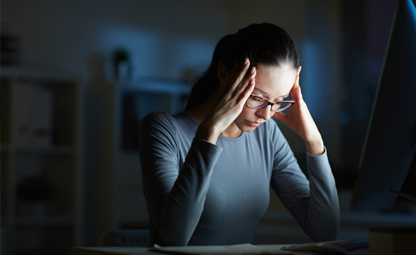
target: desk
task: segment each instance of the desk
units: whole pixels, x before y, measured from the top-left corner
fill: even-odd
[[[73,255],[134,255],[153,255],[158,254],[156,255],[161,255],[161,253],[153,252],[148,250],[148,248],[142,247],[76,247],[73,251]]]
[[[387,213],[365,212],[357,212],[344,210],[341,215],[341,223],[340,232],[337,238],[347,240],[367,240],[369,231],[370,228],[380,226],[400,226],[413,227],[416,229],[416,214]],[[255,243],[293,243],[308,242],[308,238],[305,235],[299,225],[291,215],[287,213],[267,213],[259,226],[257,235],[261,237]]]
[[[245,255],[252,254],[279,254],[308,255],[312,255],[316,253],[304,252],[287,252],[283,251],[279,252],[279,247],[286,246],[288,245],[255,245],[243,244],[245,245],[217,246],[210,246],[213,252],[206,250],[203,252],[193,253],[196,254],[222,254],[226,255],[237,254]],[[73,254],[76,255],[153,255],[170,254],[168,253],[163,253],[152,251],[145,247],[76,247]],[[196,247],[188,246],[186,247],[180,247],[184,252],[177,252],[174,254],[191,254],[189,250]],[[368,255],[368,250],[366,249],[364,250],[358,250],[347,254],[354,255]],[[221,251],[225,247],[231,247],[231,249],[222,253]],[[245,249],[241,249],[242,246]],[[173,255],[173,252],[169,253]]]
[[[368,236],[368,229],[373,226],[403,226],[416,228],[416,217],[413,215],[369,213],[364,213],[344,212],[341,220],[342,230],[340,235],[341,239],[350,240],[358,239],[365,240]],[[295,241],[299,243],[301,230],[294,219],[288,214],[278,214],[274,213],[268,217],[267,216],[261,231],[263,234],[262,240],[266,243],[282,243]],[[135,246],[137,247],[80,247],[74,248],[74,255],[131,255],[164,254],[149,250],[148,248]],[[368,250],[361,250],[350,253],[352,255],[368,255]],[[256,246],[260,247],[265,246],[262,244]],[[293,253],[296,254],[308,254],[306,253]],[[401,253],[405,255],[410,253]]]

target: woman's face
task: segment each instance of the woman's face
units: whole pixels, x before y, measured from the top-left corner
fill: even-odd
[[[251,95],[264,99],[270,102],[276,102],[288,96],[294,84],[297,72],[291,63],[283,63],[278,66],[274,65],[262,65],[260,64],[256,66],[255,88]],[[242,113],[239,116],[234,122],[241,131],[245,132],[252,131],[264,122],[272,117],[274,113],[270,110],[271,106],[261,109],[254,109],[244,106]]]

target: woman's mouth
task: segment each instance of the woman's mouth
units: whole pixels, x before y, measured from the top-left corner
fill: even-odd
[[[262,123],[249,121],[247,122],[248,124],[248,126],[252,127],[256,127],[260,125]]]

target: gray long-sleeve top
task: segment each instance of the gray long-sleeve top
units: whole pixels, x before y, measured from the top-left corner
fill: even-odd
[[[307,235],[314,241],[335,240],[339,224],[339,207],[336,187],[326,153],[317,156],[307,155],[308,178],[304,175],[285,138],[274,121],[268,121],[251,132],[247,132],[236,138],[220,137],[216,145],[206,142],[195,137],[198,126],[186,113],[173,115],[159,113],[149,115],[144,119],[142,129],[142,144],[141,159],[143,171],[143,187],[150,219],[152,242],[162,245],[218,245],[254,242],[255,227],[268,208],[270,187],[274,190],[285,206],[293,215]]]

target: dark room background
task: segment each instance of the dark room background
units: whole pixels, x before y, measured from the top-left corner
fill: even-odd
[[[340,194],[342,210],[348,211],[350,199],[375,93],[397,1],[387,0],[350,1],[346,0],[239,1],[235,0],[193,1],[81,0],[63,1],[41,0],[36,1],[0,0],[1,36],[0,106],[1,228],[1,254],[26,254],[34,250],[46,252],[69,251],[74,246],[97,245],[109,231],[116,229],[146,229],[148,219],[142,189],[139,159],[138,119],[150,111],[179,111],[185,102],[193,81],[204,71],[210,61],[215,44],[222,35],[254,22],[270,22],[285,28],[294,39],[300,53],[302,68],[301,84],[305,99],[324,137]],[[259,231],[259,242],[293,242],[305,240],[305,236],[295,224],[277,198],[273,197],[264,225]],[[300,162],[304,160],[304,151],[298,139],[283,127],[286,134]],[[343,233],[344,237],[355,236],[355,229]],[[274,229],[272,224],[286,224],[284,228]]]

